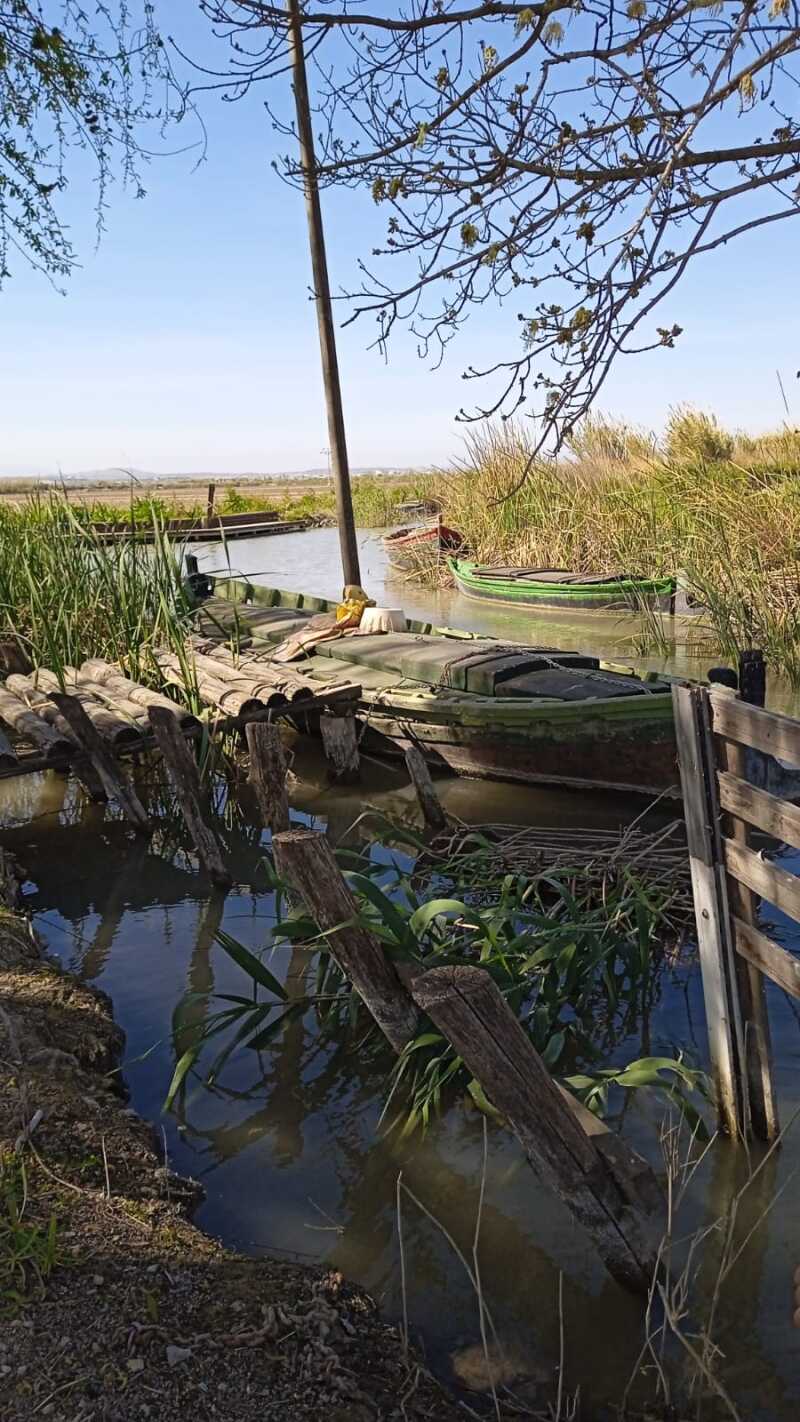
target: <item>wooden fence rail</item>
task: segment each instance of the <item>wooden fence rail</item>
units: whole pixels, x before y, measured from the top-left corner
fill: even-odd
[[[711,1059],[721,1126],[734,1137],[774,1140],[779,1132],[764,981],[766,977],[795,998],[800,998],[800,959],[773,940],[758,926],[758,905],[762,898],[800,924],[800,878],[762,856],[750,842],[753,831],[800,850],[800,806],[753,784],[747,776],[765,755],[800,768],[800,722],[742,701],[728,692],[676,685],[673,696]]]

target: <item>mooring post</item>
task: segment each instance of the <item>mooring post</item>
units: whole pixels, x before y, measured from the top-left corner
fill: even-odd
[[[287,764],[279,729],[272,722],[254,721],[246,725],[245,732],[250,758],[250,781],[255,791],[264,823],[273,835],[290,828],[289,803],[287,789]]]
[[[218,843],[204,812],[202,804],[203,795],[195,757],[187,744],[177,715],[164,707],[154,705],[148,708],[148,717],[158,745],[168,769],[180,806],[200,859],[213,883],[221,888],[230,888],[233,881],[224,863]]]
[[[336,716],[321,714],[320,719],[320,729],[324,751],[329,764],[330,778],[340,783],[355,783],[360,777],[360,759],[355,716],[351,714]]]
[[[739,695],[741,700],[755,706],[764,707],[766,698],[766,666],[763,651],[756,649],[745,649],[740,654],[738,668]]]
[[[472,965],[435,968],[415,978],[410,986],[414,1000],[451,1043],[494,1106],[506,1117],[534,1170],[591,1236],[609,1272],[621,1283],[642,1293],[650,1288],[656,1266],[659,1238],[665,1223],[658,1210],[643,1207],[640,1180],[628,1178],[623,1167],[624,1151],[611,1165],[595,1142],[605,1138],[589,1136],[563,1097],[518,1020],[487,971]],[[641,1161],[645,1175],[649,1168]]]
[[[360,923],[358,903],[340,870],[328,841],[322,832],[296,828],[274,835],[273,846],[276,867],[306,907],[322,932],[327,935],[332,954],[361,997],[376,1022],[394,1049],[399,1053],[415,1037],[417,1014],[413,1001],[378,939]]]
[[[107,743],[102,737],[78,698],[53,690],[48,695],[69,727],[85,759],[98,778],[103,791],[111,798],[116,798],[125,815],[139,833],[150,834],[152,828],[144,807],[116,761]],[[86,782],[93,797],[93,777],[89,776]]]
[[[419,802],[426,828],[434,832],[441,832],[447,826],[447,818],[437,795],[424,754],[415,746],[410,746],[405,753],[405,762]]]
[[[215,494],[216,486],[214,482],[210,482],[207,491],[207,504],[206,523],[207,527],[211,526],[214,516]]]

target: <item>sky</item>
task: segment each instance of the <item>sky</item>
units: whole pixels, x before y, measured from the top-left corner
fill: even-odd
[[[104,237],[95,248],[92,178],[79,168],[63,208],[82,262],[61,293],[20,263],[0,295],[0,475],[48,475],[118,467],[161,473],[278,473],[322,466],[327,438],[302,196],[284,185],[269,164],[286,143],[274,134],[258,95],[234,105],[207,94],[201,104],[209,148],[198,167],[198,149],[155,158],[145,170],[146,198],[137,200],[118,185],[111,190]],[[649,429],[662,428],[670,406],[686,403],[715,412],[724,425],[754,431],[777,427],[787,418],[775,371],[781,371],[793,421],[800,421],[800,261],[800,221],[766,228],[696,263],[655,321],[685,328],[676,348],[620,362],[604,389],[599,408]],[[397,339],[387,361],[369,346],[375,328],[358,323],[339,332],[339,348],[350,458],[353,467],[442,465],[461,453],[464,430],[454,417],[472,393],[461,371],[518,348],[517,303],[484,309],[473,317],[437,371],[419,359],[411,337]],[[323,197],[333,289],[352,280],[357,257],[380,235],[370,198],[328,193]],[[168,140],[175,147],[199,137],[190,122]],[[189,40],[208,41],[190,26]]]

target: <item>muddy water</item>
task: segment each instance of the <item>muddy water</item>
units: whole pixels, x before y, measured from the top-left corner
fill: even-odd
[[[484,1120],[458,1104],[422,1138],[402,1140],[379,1125],[391,1061],[355,1037],[321,1037],[313,1011],[293,1023],[260,1055],[240,1049],[212,1087],[197,1072],[171,1113],[161,1111],[176,1059],[171,1032],[177,1012],[186,1031],[212,1013],[214,993],[249,991],[247,984],[213,939],[220,925],[256,952],[267,945],[276,907],[259,869],[263,840],[246,801],[226,829],[226,853],[238,880],[228,899],[211,896],[180,833],[167,824],[150,845],[134,844],[124,828],[96,807],[81,808],[63,779],[33,778],[3,787],[3,839],[27,867],[26,899],[39,933],[68,967],[109,992],[127,1036],[125,1076],[135,1108],[159,1126],[172,1167],[200,1178],[207,1194],[197,1218],[203,1227],[244,1251],[326,1262],[366,1285],[391,1317],[403,1313],[396,1205],[398,1176],[440,1224],[433,1223],[407,1196],[402,1210],[408,1314],[434,1365],[447,1376],[450,1354],[479,1339],[476,1295],[450,1241],[471,1257],[478,1208]],[[563,1270],[567,1386],[580,1384],[587,1409],[618,1401],[635,1366],[641,1335],[641,1306],[611,1282],[564,1210],[542,1189],[509,1135],[490,1127],[479,1255],[483,1290],[499,1333],[520,1368],[519,1398],[537,1406],[553,1396],[559,1354],[558,1281]],[[800,1259],[795,1173],[800,1162],[800,1136],[796,1131],[760,1175],[742,1205],[742,1230],[754,1232],[726,1290],[719,1337],[727,1358],[725,1379],[745,1418],[790,1422],[800,1402],[797,1331],[792,1328],[791,1271]],[[465,818],[565,824],[619,823],[628,811],[623,802],[462,782],[440,782],[448,806]],[[615,1061],[682,1050],[695,1062],[705,1062],[706,1048],[699,977],[688,961],[666,972],[650,1021],[614,1048]],[[414,812],[394,773],[370,766],[360,791],[331,794],[315,751],[306,749],[298,757],[297,815],[341,835],[368,802],[406,818]],[[695,1176],[679,1221],[681,1234],[706,1226],[725,1209],[741,1175],[741,1158],[726,1144],[717,1144]],[[777,991],[770,998],[784,1119],[800,1104],[800,1033],[796,1016]],[[656,1163],[663,1107],[640,1098],[624,1115],[624,1132]],[[280,950],[267,960],[291,993],[301,991],[306,964],[302,953]]]

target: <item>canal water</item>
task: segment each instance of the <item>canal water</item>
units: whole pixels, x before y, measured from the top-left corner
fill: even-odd
[[[404,1312],[397,1218],[398,1177],[420,1203],[403,1194],[403,1252],[409,1321],[434,1367],[449,1379],[452,1359],[480,1338],[476,1294],[457,1250],[471,1258],[481,1191],[484,1119],[457,1103],[423,1135],[403,1138],[381,1121],[391,1063],[387,1055],[349,1035],[321,1035],[313,1011],[295,1020],[260,1053],[238,1050],[213,1086],[203,1080],[209,1052],[171,1112],[162,1108],[176,1060],[172,1026],[199,1024],[214,1011],[214,994],[247,991],[249,985],[214,940],[220,927],[258,953],[268,950],[276,906],[261,865],[266,838],[246,794],[225,817],[226,856],[237,882],[226,899],[211,894],[179,829],[167,822],[150,844],[135,844],[119,820],[80,801],[64,779],[50,775],[5,782],[0,803],[3,841],[26,867],[25,901],[48,948],[72,970],[109,993],[127,1037],[124,1073],[133,1106],[162,1132],[170,1166],[202,1181],[206,1194],[195,1218],[208,1232],[251,1255],[273,1255],[336,1267],[368,1289],[392,1319]],[[563,1208],[542,1188],[509,1134],[490,1125],[478,1249],[484,1298],[517,1372],[518,1405],[540,1409],[555,1398],[563,1319],[565,1385],[581,1389],[584,1417],[610,1416],[636,1369],[642,1338],[642,1304],[613,1283]],[[791,1422],[800,1407],[800,1335],[792,1325],[792,1273],[800,1258],[797,1182],[800,1136],[790,1125],[783,1146],[768,1158],[752,1156],[753,1178],[738,1207],[742,1252],[722,1291],[717,1330],[723,1379],[740,1412],[712,1405],[702,1416]],[[617,618],[524,621],[517,614],[395,584],[387,577],[378,535],[362,535],[363,582],[375,596],[412,614],[506,636],[619,654],[627,631]],[[494,821],[578,826],[622,824],[634,811],[624,800],[478,782],[440,781],[448,810],[473,824]],[[691,950],[665,966],[649,1020],[613,1043],[612,1061],[682,1052],[692,1065],[708,1065],[700,981]],[[316,747],[297,746],[294,814],[341,837],[367,806],[413,821],[413,798],[396,768],[370,764],[358,789],[331,791]],[[230,545],[230,569],[273,585],[338,596],[336,530]],[[693,1176],[675,1228],[681,1237],[712,1227],[746,1182],[744,1153],[718,1140]],[[800,1027],[795,1004],[768,988],[782,1115],[787,1124],[800,1106]],[[623,1111],[623,1131],[633,1145],[659,1166],[665,1104],[641,1092]],[[681,1328],[691,1339],[707,1310],[722,1229],[711,1229]],[[279,948],[265,961],[296,992],[307,966],[301,953]],[[225,571],[220,547],[204,550],[203,565]],[[638,1380],[634,1392],[653,1393],[653,1370]],[[391,853],[376,842],[371,853],[387,863]],[[789,924],[774,928],[791,945]]]

